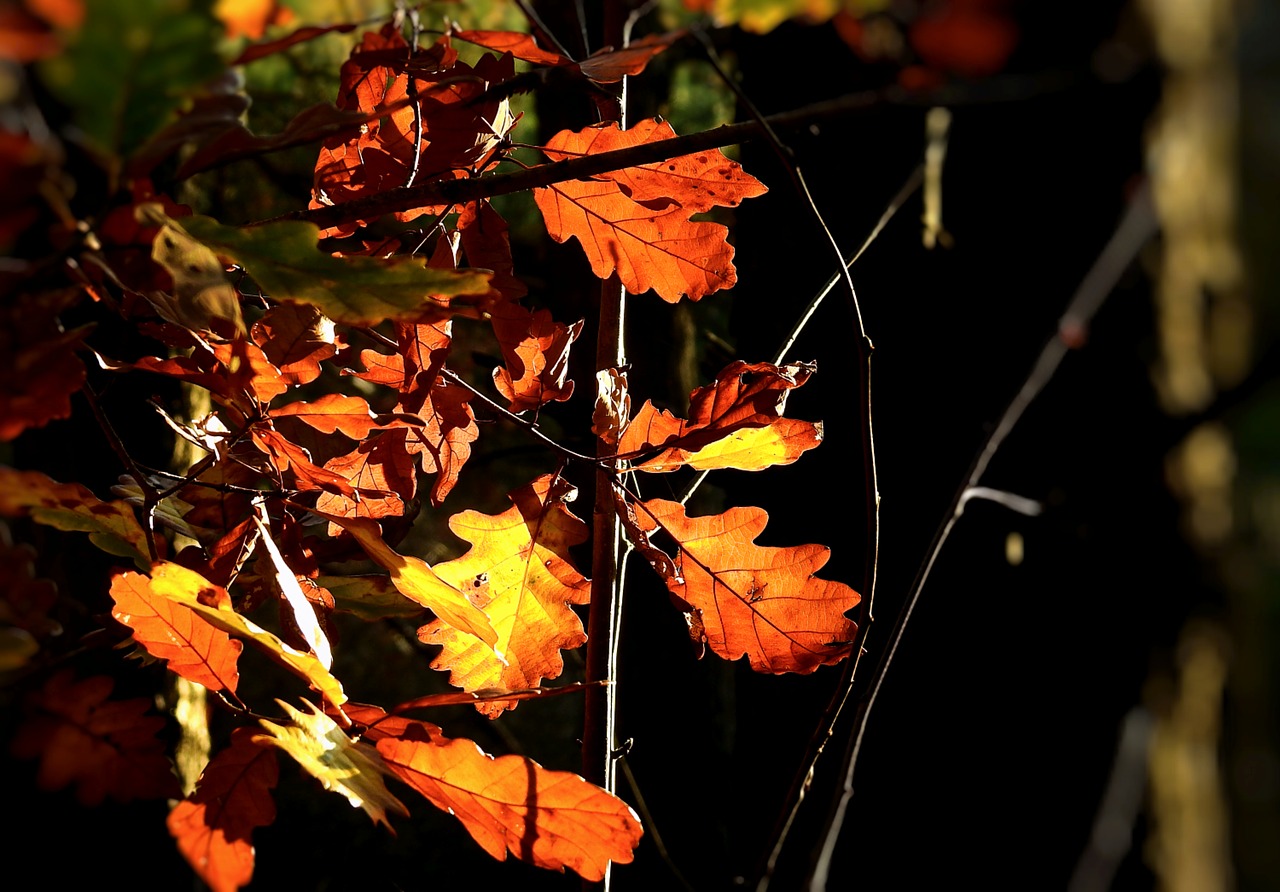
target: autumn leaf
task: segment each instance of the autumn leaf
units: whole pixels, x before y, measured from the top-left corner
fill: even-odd
[[[249,45],[229,64],[236,65],[244,65],[330,33],[348,33],[356,29],[357,25],[344,23],[330,26],[311,26],[301,27],[279,38]],[[261,31],[256,37],[245,28],[244,33],[256,39],[261,38]]]
[[[368,404],[363,398],[336,393],[325,393],[313,402],[298,401],[270,410],[271,417],[278,419],[288,417],[296,418],[323,433],[330,434],[339,432],[356,440],[364,440],[378,424]]]
[[[211,625],[188,608],[152,591],[150,578],[140,573],[126,572],[113,577],[109,591],[115,604],[111,616],[132,630],[134,639],[152,656],[166,661],[170,670],[213,691],[227,691],[234,694],[239,680],[237,662],[243,647],[241,642],[231,640],[226,632]]]
[[[291,385],[308,384],[319,376],[321,371],[320,362],[334,356],[339,348],[333,322],[310,305],[282,304],[271,309],[250,328],[250,335],[269,361],[279,370],[282,380]]]
[[[142,569],[149,565],[147,539],[129,504],[122,502],[102,502],[81,484],[59,483],[36,471],[20,471],[0,466],[0,515],[13,516],[28,514],[36,522],[62,530],[87,532],[91,542],[107,553],[133,559]]]
[[[277,699],[278,704],[287,712],[291,720],[287,725],[263,718],[258,721],[269,734],[259,738],[285,751],[306,771],[321,782],[325,788],[344,796],[355,807],[364,809],[374,822],[390,827],[386,814],[388,810],[407,816],[409,811],[386,787],[383,777],[388,771],[379,753],[366,742],[352,740],[331,718],[304,699],[305,712],[296,709]]]
[[[767,512],[755,507],[736,507],[716,516],[688,517],[680,503],[658,500],[637,502],[636,520],[645,531],[661,530],[675,541],[678,552],[673,559],[678,576],[664,579],[671,593],[687,604],[691,626],[716,654],[731,661],[746,655],[753,671],[772,673],[810,673],[820,666],[834,664],[849,656],[857,626],[843,614],[858,604],[861,596],[848,585],[820,579],[813,575],[828,561],[829,548],[817,544],[776,548],[753,544],[768,522]]]
[[[77,682],[71,670],[64,670],[48,680],[43,688],[28,696],[26,704],[29,715],[12,740],[11,753],[19,759],[41,759],[36,781],[43,790],[54,791],[75,784],[77,799],[85,806],[96,806],[109,797],[121,803],[141,799],[178,798],[182,793],[165,750],[165,743],[155,736],[166,724],[162,717],[148,714],[152,704],[149,699],[108,700],[116,682],[108,676],[93,676]]]
[[[505,664],[487,649],[438,620],[419,629],[419,637],[424,643],[444,645],[431,667],[451,672],[450,683],[470,691],[502,691],[537,687],[543,678],[557,678],[564,668],[559,650],[581,646],[586,639],[581,622],[569,605],[588,603],[591,585],[572,564],[568,548],[587,539],[587,526],[564,507],[577,493],[561,479],[547,474],[509,494],[514,506],[496,517],[469,510],[450,517],[450,530],[473,546],[464,556],[435,566],[437,577],[472,596],[489,617],[497,633],[496,649],[506,658]],[[476,705],[480,711],[494,718],[513,703],[501,701]]]
[[[292,620],[311,652],[327,671],[331,669],[333,660],[332,648],[318,617],[302,590],[294,570],[290,568],[273,539],[265,521],[269,520],[264,504],[259,504],[254,519],[259,532],[259,543],[266,552],[271,566],[271,578],[273,585],[289,609]]]
[[[414,461],[406,444],[407,430],[395,430],[382,432],[363,440],[351,452],[331,458],[324,466],[325,470],[338,475],[362,493],[359,497],[333,492],[321,493],[315,507],[320,511],[344,517],[375,518],[404,515],[417,490]],[[335,522],[329,528],[330,535],[338,535],[340,528]],[[367,494],[376,491],[378,495]]]
[[[255,730],[237,727],[232,733],[230,744],[215,756],[204,769],[193,793],[170,812],[166,823],[181,853],[199,877],[215,892],[233,892],[252,880],[255,857],[251,836],[253,829],[271,824],[277,815],[271,793],[278,780],[278,762],[273,750],[259,741]]]
[[[508,853],[535,866],[562,872],[567,866],[587,880],[600,881],[609,862],[630,863],[643,831],[635,813],[623,801],[569,772],[549,770],[524,756],[506,755],[495,759],[469,740],[445,738],[436,725],[392,716],[380,722],[376,710],[367,708],[352,717],[371,726],[364,737],[374,741],[389,770],[439,808],[457,817],[472,837],[495,859],[505,860]]]
[[[505,368],[496,368],[493,373],[494,386],[510,403],[510,410],[514,412],[536,409],[549,402],[567,400],[572,394],[575,384],[568,376],[568,360],[570,347],[581,333],[584,323],[582,319],[571,325],[555,322],[548,310],[540,309],[532,312],[517,304],[506,303],[493,307],[490,314],[492,325],[507,364]]]
[[[173,563],[161,562],[154,565],[151,572],[151,590],[195,612],[217,628],[247,640],[273,660],[309,683],[335,706],[341,706],[347,699],[340,683],[315,656],[294,649],[274,635],[234,611],[227,593],[194,571]]]
[[[316,514],[343,528],[353,536],[373,561],[389,571],[394,585],[404,595],[435,613],[440,623],[475,644],[483,644],[482,649],[500,663],[503,658],[499,637],[485,612],[474,605],[460,588],[447,581],[422,559],[398,554],[382,540],[380,528],[376,522],[365,518],[342,518],[316,511]]]
[[[281,221],[248,228],[224,226],[211,218],[197,216],[168,222],[190,234],[192,238],[245,268],[255,281],[272,299],[312,305],[333,321],[366,327],[388,319],[419,321],[445,318],[458,313],[477,315],[490,290],[487,273],[475,270],[442,270],[427,267],[422,260],[408,255],[384,260],[370,257],[336,257],[319,249],[319,231],[313,224],[297,221]]]
[[[721,371],[715,383],[698,389],[691,394],[688,420],[678,418],[647,401],[624,431],[618,443],[619,454],[641,453],[660,447],[660,454],[637,462],[635,469],[654,473],[669,472],[687,465],[697,470],[724,468],[759,470],[775,465],[790,464],[822,441],[822,424],[782,418],[788,392],[804,384],[817,367],[799,363],[779,367],[768,363],[749,364],[738,360]]]
[[[577,73],[589,80],[598,83],[614,83],[626,76],[640,74],[653,57],[667,48],[687,32],[683,30],[646,36],[619,50],[608,47],[598,51],[579,63],[557,53],[541,49],[531,35],[518,32],[483,30],[456,31],[451,36],[500,52],[510,52],[515,58],[535,64],[557,67]]]
[[[325,490],[355,499],[355,490],[342,475],[314,464],[308,452],[269,426],[269,422],[259,422],[250,429],[252,442],[271,458],[277,470],[281,472],[291,471],[296,489],[302,491]]]
[[[420,616],[423,612],[423,607],[400,592],[388,576],[331,576],[321,575],[313,579],[314,584],[328,591],[334,599],[336,611],[353,614],[367,621],[374,621],[392,617],[410,618]]]
[[[149,296],[163,318],[194,331],[213,330],[226,335],[244,335],[245,329],[238,294],[227,279],[224,266],[212,250],[192,237],[176,222],[165,214],[160,204],[142,204],[136,210],[138,221],[158,226],[159,230],[153,242],[152,259],[169,273],[174,283],[172,298],[157,293]]]
[[[494,271],[491,284],[508,301],[518,300],[528,292],[527,286],[514,274],[508,225],[488,201],[474,201],[464,205],[457,221],[457,230],[469,265]]]
[[[734,250],[726,241],[728,229],[720,224],[690,221],[691,215],[718,206],[734,207],[744,199],[765,193],[766,188],[716,149],[605,174],[589,180],[574,180],[536,189],[534,196],[552,238],[561,243],[574,236],[582,244],[595,274],[604,279],[616,271],[627,290],[638,295],[652,288],[665,300],[675,304],[683,294],[693,300],[735,284],[737,275],[732,263]],[[613,122],[590,127],[576,133],[562,130],[542,149],[553,162],[672,138],[676,135],[667,123],[650,118],[623,132]]]

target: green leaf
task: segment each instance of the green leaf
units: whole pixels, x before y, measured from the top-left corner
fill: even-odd
[[[425,323],[439,321],[458,315],[480,316],[483,306],[491,300],[490,273],[476,270],[447,270],[427,267],[424,258],[401,256],[385,259],[364,256],[338,257],[320,250],[316,225],[299,221],[282,221],[244,228],[225,226],[208,217],[189,217],[173,224],[181,226],[196,239],[245,268],[265,293],[274,299],[314,305],[330,319],[352,325],[372,325],[387,319]]]
[[[226,67],[216,51],[225,29],[212,13],[213,0],[103,0],[86,4],[87,15],[81,29],[70,34],[66,51],[42,64],[42,77],[49,88],[73,110],[76,125],[98,149],[121,159],[166,125],[194,89],[220,74]]]
[[[422,606],[400,593],[389,576],[319,576],[312,582],[331,593],[335,602],[334,610],[353,614],[367,621],[375,621],[390,617],[418,617],[425,611]]]

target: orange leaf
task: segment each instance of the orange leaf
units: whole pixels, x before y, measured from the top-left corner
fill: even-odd
[[[182,792],[165,751],[165,743],[154,736],[166,725],[162,717],[146,714],[151,707],[150,699],[107,700],[116,682],[108,676],[93,676],[77,683],[70,669],[51,677],[41,690],[30,695],[26,702],[31,715],[14,736],[10,749],[16,758],[40,758],[37,781],[41,788],[51,792],[75,783],[77,799],[85,806],[99,805],[108,796],[119,802],[146,799],[179,797]]]
[[[373,724],[365,738],[373,740],[390,770],[439,808],[453,814],[485,851],[498,860],[505,860],[508,852],[535,866],[562,872],[567,866],[589,881],[601,880],[609,862],[630,863],[643,831],[636,815],[626,803],[570,772],[548,770],[529,758],[510,754],[494,759],[470,740],[445,738],[436,725],[396,717],[379,724],[368,709],[356,719]]]
[[[687,465],[699,470],[731,467],[746,470],[758,470],[779,464],[790,464],[822,441],[822,425],[781,417],[789,391],[804,384],[816,369],[810,364],[790,364],[782,367],[766,363],[750,364],[736,360],[719,373],[716,382],[692,392],[688,420],[680,419],[646,402],[621,435],[618,445],[619,453],[632,453],[663,447],[662,453],[634,465],[639,470],[657,473],[673,471]]]
[[[572,64],[571,60],[557,53],[545,50],[538,46],[533,36],[520,32],[488,30],[465,30],[452,33],[453,37],[502,53],[509,52],[517,59],[536,64],[554,66]]]
[[[430,497],[432,504],[438,507],[456,483],[461,470],[471,455],[471,444],[479,437],[479,430],[470,404],[471,394],[463,386],[438,380],[429,390],[429,398],[417,411],[424,424],[420,427],[406,428],[405,445],[410,454],[419,456],[423,473],[437,473],[436,480],[432,487]]]
[[[720,515],[690,518],[680,503],[658,500],[638,502],[637,522],[646,530],[660,529],[674,539],[679,549],[674,561],[679,575],[665,580],[670,591],[688,605],[690,625],[717,655],[733,661],[746,654],[754,672],[809,673],[821,665],[835,664],[849,655],[857,626],[843,614],[858,604],[861,596],[846,584],[819,579],[814,574],[828,561],[829,548],[817,544],[777,548],[756,546],[754,541],[767,525],[768,513],[755,507],[736,507]]]
[[[462,557],[435,566],[439,578],[471,595],[490,618],[497,633],[496,648],[507,658],[504,664],[491,652],[437,620],[419,629],[419,638],[426,643],[444,645],[431,667],[451,671],[450,683],[469,691],[510,691],[537,687],[543,678],[557,678],[564,668],[559,650],[578,647],[587,640],[580,620],[568,605],[588,603],[591,585],[570,562],[569,547],[587,539],[587,526],[564,507],[577,493],[558,477],[546,475],[509,494],[515,506],[494,517],[469,509],[450,518],[450,530],[474,546]],[[515,705],[507,701],[477,704],[478,710],[492,717]]]
[[[238,641],[233,641],[226,632],[212,626],[188,608],[154,592],[149,577],[139,573],[127,572],[114,576],[109,591],[115,603],[111,616],[132,630],[134,639],[154,657],[167,661],[170,670],[215,692],[224,690],[235,693],[239,678],[237,664],[243,645]]]
[[[517,300],[526,294],[528,289],[514,274],[508,225],[488,201],[474,201],[464,205],[458,219],[457,226],[463,248],[470,266],[495,271],[490,284],[509,300]]]
[[[717,206],[735,206],[743,199],[765,193],[765,187],[715,149],[607,174],[588,180],[573,180],[534,190],[535,198],[552,238],[561,243],[575,236],[583,246],[595,274],[603,279],[616,271],[628,291],[638,294],[653,288],[664,300],[675,304],[683,294],[693,300],[735,284],[734,250],[726,241],[728,229],[720,224],[690,221],[690,215]],[[612,123],[589,127],[577,133],[561,130],[543,150],[554,161],[669,139],[676,135],[669,125],[651,118],[624,132]]]
[[[570,347],[580,334],[584,324],[582,320],[570,325],[553,321],[549,311],[542,309],[531,312],[518,304],[506,303],[495,306],[491,312],[493,328],[508,366],[493,371],[494,384],[501,394],[511,402],[510,409],[514,412],[536,409],[549,402],[569,400],[574,388],[574,382],[568,378],[568,360]]]
[[[335,457],[325,463],[325,470],[339,475],[360,490],[381,491],[384,495],[354,497],[330,492],[322,493],[315,504],[318,510],[345,517],[361,517],[374,518],[405,515],[406,500],[411,501],[415,495],[417,484],[412,457],[406,445],[406,432],[398,430],[380,433],[360,443],[349,453]],[[330,535],[337,535],[339,527],[330,526]]]
[[[314,655],[298,651],[235,611],[226,592],[194,571],[174,563],[160,562],[153,566],[151,576],[152,591],[194,611],[210,624],[233,635],[245,638],[270,658],[309,683],[335,706],[341,706],[347,699],[340,683]]]
[[[339,432],[356,440],[363,440],[378,424],[364,398],[336,393],[325,393],[313,402],[296,402],[271,410],[269,414],[274,418],[295,417],[321,432],[329,434]]]
[[[687,33],[682,29],[662,34],[649,35],[619,50],[607,48],[593,54],[578,65],[579,70],[589,79],[598,83],[614,83],[620,81],[623,77],[642,73],[649,61]]]
[[[342,475],[313,464],[307,451],[268,426],[269,422],[261,422],[250,428],[252,442],[271,458],[279,472],[292,471],[296,488],[301,491],[323,490],[336,493],[354,499],[355,491]]]
[[[251,840],[252,830],[273,822],[277,813],[270,792],[278,781],[278,763],[273,751],[256,740],[256,732],[247,728],[237,728],[232,733],[230,745],[215,756],[204,769],[192,795],[177,805],[168,815],[167,826],[181,853],[197,874],[214,892],[233,892],[251,881],[254,868],[254,850]]]
[[[314,26],[301,27],[282,37],[247,46],[230,65],[243,65],[282,51],[298,44],[312,40],[329,33],[348,33],[356,29],[356,24],[339,24],[324,27]],[[261,36],[262,31],[255,35],[242,28],[243,33],[256,39]],[[272,24],[287,24],[287,21],[276,21]]]

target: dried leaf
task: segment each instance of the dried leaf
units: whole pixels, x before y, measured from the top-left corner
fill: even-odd
[[[635,469],[656,473],[667,472],[686,466],[701,470],[724,468],[759,470],[779,464],[790,464],[822,441],[822,424],[782,418],[787,396],[792,389],[802,386],[816,369],[812,364],[792,364],[781,367],[766,363],[753,364],[737,361],[723,369],[715,382],[692,392],[688,420],[680,419],[646,402],[625,430],[618,443],[619,453],[628,454],[662,448],[657,456],[636,462]]]
[[[312,653],[327,671],[332,668],[333,657],[330,643],[310,602],[302,590],[294,571],[286,562],[272,538],[264,519],[268,519],[265,507],[260,504],[254,519],[260,535],[259,542],[266,551],[273,569],[272,582],[288,606],[292,620]]]
[[[582,245],[596,275],[604,279],[616,271],[627,290],[637,295],[652,288],[665,300],[675,304],[683,294],[694,300],[736,283],[732,248],[726,241],[728,229],[720,224],[690,221],[691,214],[717,206],[735,206],[744,198],[763,194],[765,187],[717,150],[703,152],[612,173],[589,180],[574,180],[534,190],[535,198],[552,238],[561,243],[574,236]],[[542,150],[554,161],[669,139],[675,135],[669,125],[651,118],[624,132],[611,122],[577,132],[561,131]]]
[[[132,630],[134,639],[153,657],[166,661],[170,670],[213,691],[236,692],[239,679],[237,663],[243,647],[241,642],[231,640],[226,632],[211,625],[190,609],[152,590],[150,578],[140,573],[126,572],[113,576],[110,593],[115,604],[111,616]]]
[[[291,417],[296,418],[323,433],[331,434],[339,432],[356,440],[364,440],[374,428],[379,426],[368,404],[363,398],[336,393],[325,393],[313,402],[296,402],[271,410],[270,415],[274,418]]]
[[[115,683],[109,676],[95,676],[76,682],[72,670],[63,670],[25,700],[29,715],[12,740],[11,753],[19,759],[40,758],[37,782],[43,790],[54,791],[75,784],[77,799],[85,806],[96,806],[109,797],[121,803],[138,799],[177,798],[182,792],[165,751],[165,743],[155,736],[166,725],[163,717],[147,714],[152,707],[149,699],[108,700]]]
[[[318,510],[343,517],[376,518],[405,515],[408,502],[412,502],[416,494],[417,484],[413,459],[406,444],[407,430],[394,430],[380,433],[362,441],[349,453],[335,457],[326,463],[325,470],[337,474],[363,493],[381,491],[380,495],[362,495],[358,498],[331,492],[322,493],[315,504]],[[331,523],[329,535],[338,535],[341,527]]]
[[[51,420],[66,418],[71,415],[70,397],[83,387],[86,371],[76,352],[88,331],[86,326],[63,332],[57,316],[80,296],[76,289],[63,292],[32,294],[6,294],[4,307],[0,309],[0,441],[13,440],[26,429],[45,426]]]
[[[366,737],[373,740],[389,769],[439,808],[457,817],[475,840],[495,859],[505,860],[508,852],[538,867],[563,871],[567,866],[589,881],[601,880],[610,861],[629,864],[643,832],[636,814],[621,800],[569,772],[548,770],[529,758],[510,754],[494,759],[469,740],[445,738],[436,725],[403,719],[373,725]]]
[[[251,836],[253,829],[271,824],[276,818],[276,809],[270,793],[278,781],[278,762],[273,750],[259,741],[253,729],[237,728],[232,733],[230,745],[215,756],[204,769],[192,795],[178,804],[168,815],[167,826],[183,856],[203,882],[214,892],[233,892],[252,880],[255,859]]]
[[[756,546],[754,541],[767,525],[768,513],[755,507],[737,507],[716,516],[688,517],[680,503],[659,500],[637,502],[636,519],[644,530],[660,529],[677,542],[675,565],[680,577],[665,579],[669,590],[690,607],[696,629],[699,619],[707,645],[720,657],[733,661],[746,654],[754,671],[773,673],[810,673],[819,666],[838,663],[850,654],[857,626],[843,615],[859,603],[861,595],[845,584],[819,579],[814,574],[828,561],[829,548],[817,544],[779,548]]]
[[[579,647],[586,639],[581,622],[569,605],[588,603],[591,585],[570,562],[569,548],[587,539],[587,526],[564,507],[577,493],[560,478],[546,475],[509,494],[514,506],[496,517],[469,510],[451,517],[450,530],[474,546],[462,557],[435,566],[436,575],[450,585],[468,593],[485,611],[497,632],[497,648],[507,660],[499,661],[492,652],[438,620],[418,630],[422,642],[444,645],[431,667],[451,672],[450,683],[470,691],[504,691],[537,687],[544,678],[557,678],[564,669],[560,649]],[[493,717],[514,705],[507,700],[478,704],[479,711]]]
[[[618,438],[630,415],[630,399],[627,382],[627,369],[609,368],[596,372],[597,392],[592,419],[592,433],[611,445],[617,444]]]
[[[303,701],[306,711],[297,710],[282,701],[275,701],[290,715],[291,723],[283,724],[265,719],[258,720],[269,735],[259,738],[283,750],[296,760],[302,768],[322,782],[324,788],[343,795],[355,807],[364,809],[374,822],[391,827],[386,815],[388,810],[407,816],[409,811],[386,787],[383,775],[389,773],[378,752],[369,744],[353,740],[330,718],[308,701]]]
[[[309,383],[319,377],[321,370],[319,362],[333,357],[338,350],[333,322],[311,306],[294,304],[283,304],[270,309],[251,329],[250,334],[254,341],[263,351],[266,357],[279,371],[282,379],[288,384],[296,385]]]
[[[347,33],[356,30],[357,24],[339,24],[325,27],[311,26],[301,27],[281,37],[247,46],[230,64],[235,65],[244,65],[330,33]],[[251,33],[246,29],[242,29],[247,34]],[[260,31],[257,37],[262,36]]]

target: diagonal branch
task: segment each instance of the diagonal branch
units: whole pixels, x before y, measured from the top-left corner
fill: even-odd
[[[794,131],[824,121],[884,107],[930,108],[939,105],[958,107],[1020,101],[1081,84],[1079,75],[1048,73],[1032,77],[1014,76],[971,85],[952,85],[914,92],[897,86],[859,92],[764,118],[764,123],[755,121],[731,124],[685,136],[564,161],[550,163],[510,173],[463,179],[431,182],[389,190],[328,207],[290,213],[258,223],[301,219],[325,228],[343,223],[425,206],[460,203],[533,189],[575,179],[584,179],[625,168],[654,163],[705,150],[739,144],[766,136],[765,122],[774,130]]]

